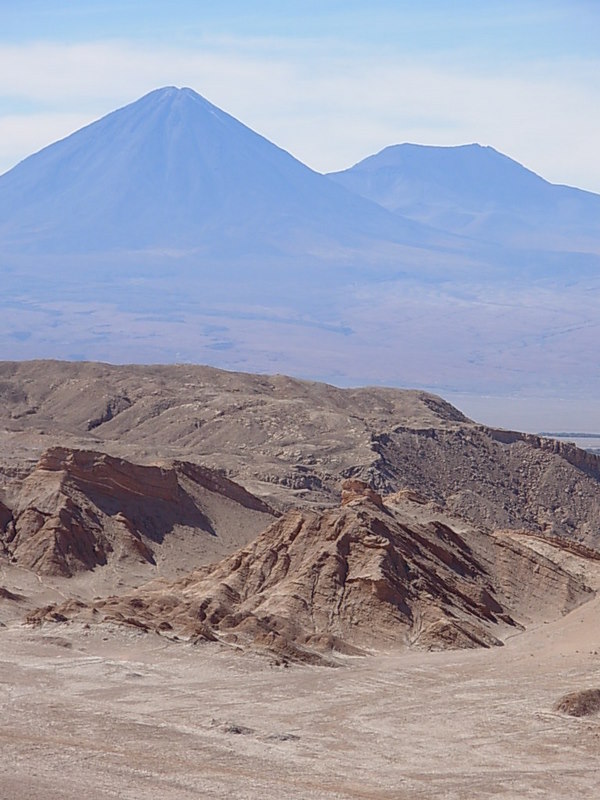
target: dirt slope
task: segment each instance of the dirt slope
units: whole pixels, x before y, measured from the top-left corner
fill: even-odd
[[[429,649],[462,648],[494,645],[526,621],[556,618],[593,596],[587,586],[543,556],[515,542],[468,529],[459,533],[440,519],[417,524],[396,504],[385,505],[368,487],[351,480],[342,507],[321,512],[296,510],[287,513],[250,544],[217,564],[202,568],[175,582],[157,580],[125,595],[89,603],[70,602],[31,614],[30,622],[82,619],[95,622],[110,621],[179,636],[219,639],[244,646],[265,648],[289,659],[320,662],[320,654],[335,651],[350,653],[369,648],[414,646]]]

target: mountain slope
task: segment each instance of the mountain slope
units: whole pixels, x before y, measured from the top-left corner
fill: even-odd
[[[368,235],[394,239],[424,239],[415,223],[394,223],[382,209],[337,187],[188,88],[170,87],[156,90],[24,160],[0,178],[0,242],[16,251],[75,253],[104,252],[117,249],[134,250],[172,249],[179,253],[218,245],[220,256],[245,254],[247,248],[269,255],[271,249],[295,249],[298,236],[304,248],[341,237],[346,245]]]
[[[549,248],[554,246],[591,248],[592,252],[600,252],[600,195],[569,187],[553,185],[515,161],[491,148],[473,144],[454,147],[438,147],[409,144],[402,144],[389,147],[346,170],[328,175],[335,182],[397,213],[455,233],[465,234],[504,244],[534,245]]]

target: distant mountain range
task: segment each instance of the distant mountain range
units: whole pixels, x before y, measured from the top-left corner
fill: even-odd
[[[165,248],[181,253],[214,248],[219,258],[243,255],[248,249],[266,254],[310,249],[321,244],[355,244],[362,238],[391,241],[429,243],[431,232],[419,224],[400,221],[376,204],[338,187],[189,89],[166,88],[155,91],[24,160],[0,179],[0,236],[5,247],[20,252],[90,253]]]
[[[340,383],[387,383],[469,393],[562,395],[600,390],[600,378],[589,365],[595,361],[600,277],[600,195],[549,183],[494,149],[477,145],[449,148],[395,145],[345,171],[327,176],[318,174],[190,89],[167,88],[155,91],[24,160],[0,178],[0,358],[54,357],[122,362],[204,362],[228,368],[288,373]]]

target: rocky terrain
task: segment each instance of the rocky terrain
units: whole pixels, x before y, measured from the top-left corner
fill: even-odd
[[[0,461],[0,491],[26,475],[45,449],[56,444],[103,451],[144,465],[171,458],[194,462],[218,470],[282,511],[292,505],[319,507],[338,504],[341,480],[351,477],[365,480],[383,494],[409,487],[483,528],[524,527],[572,538],[592,546],[599,543],[595,520],[600,513],[598,490],[600,459],[567,443],[527,434],[490,429],[473,422],[439,397],[422,392],[380,388],[346,389],[280,376],[251,375],[193,366],[116,366],[88,363],[35,361],[0,363],[0,433],[3,455]]]
[[[426,649],[485,647],[502,644],[500,639],[533,620],[549,620],[564,614],[592,596],[592,591],[585,583],[540,554],[505,537],[496,537],[463,527],[459,534],[437,515],[429,521],[415,519],[415,504],[420,512],[422,503],[392,496],[386,505],[367,485],[353,479],[343,485],[343,507],[322,512],[291,510],[249,545],[216,564],[201,568],[174,582],[160,579],[131,592],[88,603],[73,601],[41,609],[28,616],[31,623],[83,620],[89,623],[110,622],[194,640],[203,639],[262,649],[288,660],[318,663],[335,663],[328,657],[336,653],[362,654],[380,646],[415,647]]]
[[[174,550],[195,543],[194,560],[199,563],[223,555],[234,544],[253,537],[272,519],[273,513],[269,507],[236,484],[211,470],[185,462],[173,462],[168,466],[142,466],[97,452],[56,447],[46,451],[15,493],[11,512],[5,507],[1,542],[10,561],[44,575],[72,576],[76,572],[130,560],[154,565],[167,562],[162,549]]]
[[[346,390],[289,378],[224,372],[204,367],[114,366],[88,363],[4,362],[0,367],[0,669],[9,726],[3,745],[17,769],[0,759],[0,798],[14,797],[18,783],[32,799],[82,796],[76,764],[92,764],[97,778],[90,798],[150,797],[162,780],[165,797],[179,800],[210,789],[210,796],[282,796],[348,798],[566,796],[594,797],[597,776],[586,762],[598,738],[597,590],[600,585],[600,462],[596,456],[552,439],[480,426],[440,398],[423,392],[372,388]],[[204,766],[201,779],[186,760],[180,776],[160,766],[159,750],[174,756],[173,741],[185,742]],[[328,757],[321,772],[313,762],[321,746],[334,750],[346,765],[344,779]],[[406,722],[408,772],[399,772],[388,738],[403,742]],[[531,771],[515,755],[534,728],[539,741],[526,744]],[[313,782],[284,778],[302,765],[317,776]],[[549,752],[562,785],[557,794],[550,791]],[[40,772],[25,770],[24,752],[33,750]],[[481,745],[482,766],[474,771],[471,739]],[[143,740],[156,757],[150,763],[131,742]],[[56,670],[64,668],[77,689],[73,695]],[[132,756],[125,768],[116,763],[124,746]],[[192,719],[188,704],[212,710]],[[397,718],[390,716],[390,691],[398,700]],[[567,740],[575,763],[560,749]],[[289,711],[275,712],[276,697]],[[276,666],[292,667],[269,677]],[[504,759],[520,768],[497,766]],[[258,702],[260,721],[250,710]]]
[[[59,362],[1,363],[2,431],[0,534],[6,569],[28,571],[44,578],[43,600],[57,601],[36,614],[34,596],[26,610],[36,620],[86,616],[133,620],[145,629],[263,644],[270,641],[274,651],[312,653],[387,643],[432,647],[498,643],[506,633],[502,627],[563,613],[586,599],[587,585],[531,546],[534,539],[593,556],[599,550],[600,460],[574,446],[534,435],[486,428],[473,422],[440,398],[423,392],[372,388],[346,390],[279,376],[259,376],[191,366],[122,366]],[[4,586],[27,598],[26,581]],[[66,588],[57,581],[77,576]],[[151,578],[153,583],[126,593]]]

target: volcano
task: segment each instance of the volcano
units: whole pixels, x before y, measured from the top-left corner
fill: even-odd
[[[490,147],[473,144],[450,147],[426,146],[406,143],[387,147],[380,152],[361,161],[349,169],[329,175],[337,183],[405,217],[428,224],[452,233],[471,236],[504,245],[529,246],[598,252],[600,237],[600,195],[571,187],[552,184],[514,160]]]
[[[335,185],[188,88],[167,87],[154,91],[26,159],[0,178],[0,240],[8,251],[22,252],[91,253],[124,250],[144,251],[159,248],[188,252],[216,246],[221,256],[239,256],[250,250],[266,256],[277,250],[310,249],[325,241],[354,246],[362,238],[382,238],[400,241],[423,242],[432,236],[413,222],[400,223],[384,209]]]

